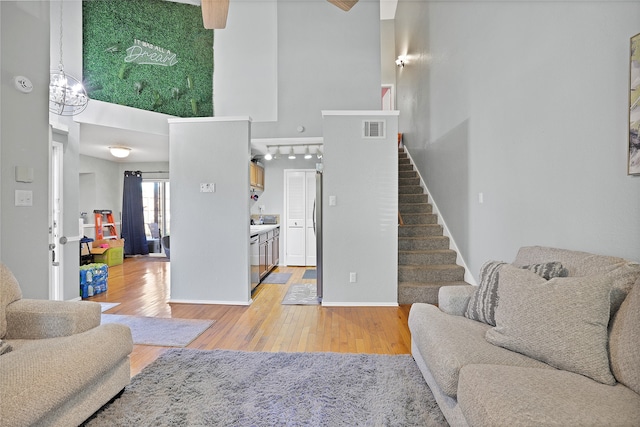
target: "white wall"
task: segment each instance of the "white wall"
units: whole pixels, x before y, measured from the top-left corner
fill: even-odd
[[[80,181],[79,204],[80,212],[87,212],[87,223],[94,223],[93,210],[97,209],[113,211],[117,221],[119,221],[122,203],[122,186],[123,176],[120,172],[120,167],[118,163],[87,156],[81,156],[79,169]]]
[[[396,85],[396,66],[395,61],[397,57],[395,53],[395,20],[382,20],[380,23],[381,32],[380,39],[381,61],[381,83],[387,85]]]
[[[49,289],[48,283],[49,269],[48,235],[49,163],[48,93],[49,73],[49,2],[25,2],[1,1],[0,6],[1,22],[0,26],[1,88],[2,96],[0,100],[1,121],[0,140],[0,173],[2,220],[0,225],[2,261],[10,268],[20,283],[24,297],[48,299]],[[17,189],[33,191],[33,207],[15,207],[14,194]],[[19,183],[15,181],[14,166],[26,166],[34,169],[34,181],[30,183]],[[12,84],[15,75],[26,75],[33,83],[33,91],[29,94],[18,92]]]
[[[171,208],[171,301],[229,304],[248,304],[250,299],[249,224],[249,202],[250,122],[249,118],[241,119],[202,118],[198,119],[169,119],[170,139]],[[200,183],[215,183],[214,193],[200,193]]]
[[[397,131],[398,127],[397,112],[323,112],[324,121],[323,228],[323,305],[397,305],[398,168]],[[362,139],[362,121],[366,120],[386,120],[386,139]],[[357,283],[350,283],[350,272],[357,273]],[[335,206],[330,206],[329,200],[333,196],[337,197]]]
[[[254,2],[231,4],[227,28],[215,33],[214,107],[216,116],[232,114],[250,115],[253,119],[252,134],[254,138],[295,137],[316,137],[322,135],[321,111],[325,109],[378,109],[380,104],[380,21],[379,2],[362,0],[348,14],[325,1],[277,1],[277,18],[274,22],[271,0],[264,3],[256,14]],[[264,21],[256,28],[233,27],[238,21],[251,23],[257,18]],[[277,47],[273,45],[273,34],[267,24],[277,23],[276,35]],[[302,134],[297,131],[298,125],[306,128]],[[265,107],[272,108],[270,115],[263,112]],[[228,57],[234,64],[222,63]]]
[[[214,77],[213,81],[214,105],[214,115],[224,117],[242,115],[248,115],[257,121],[276,121],[278,117],[277,105],[278,81],[277,77],[278,39],[277,1],[248,2],[236,1],[231,5],[225,30],[214,30]]]
[[[629,38],[638,32],[640,3],[632,2],[420,2],[400,0],[396,17],[396,54],[409,54],[410,62],[398,74],[398,104],[401,111],[400,131],[471,270],[476,276],[482,263],[489,259],[512,260],[521,245],[546,245],[640,259],[640,178],[626,176],[627,147]],[[484,204],[479,204],[478,193],[484,194]]]

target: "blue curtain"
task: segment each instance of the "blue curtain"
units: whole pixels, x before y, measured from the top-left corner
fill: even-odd
[[[142,188],[142,173],[139,171],[125,171],[124,176],[123,199],[122,228],[122,237],[125,241],[124,250],[125,255],[145,255],[149,253],[145,230],[143,207]]]

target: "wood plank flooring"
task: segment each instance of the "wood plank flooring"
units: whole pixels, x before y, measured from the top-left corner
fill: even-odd
[[[87,299],[92,301],[121,303],[105,313],[157,317],[195,319],[213,319],[215,323],[187,347],[199,349],[225,349],[249,351],[290,352],[336,352],[390,354],[410,354],[410,336],[407,321],[410,306],[388,307],[331,307],[296,305],[282,305],[281,302],[290,284],[310,281],[301,277],[307,269],[298,267],[278,267],[274,272],[293,273],[287,284],[260,284],[253,294],[253,303],[249,306],[183,304],[169,303],[170,263],[163,258],[143,257],[127,257],[123,265],[109,268],[108,291]],[[135,375],[165,351],[166,347],[135,345],[131,358],[131,375]]]

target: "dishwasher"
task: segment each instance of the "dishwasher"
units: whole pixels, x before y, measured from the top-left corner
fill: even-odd
[[[260,281],[259,264],[260,264],[259,253],[259,235],[258,234],[250,236],[250,245],[251,283],[251,290],[253,291]]]

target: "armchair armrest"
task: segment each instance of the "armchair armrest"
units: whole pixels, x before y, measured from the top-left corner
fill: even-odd
[[[83,301],[58,301],[27,299],[21,299],[8,305],[6,310],[7,328],[6,339],[40,339],[67,336],[84,332],[100,325],[101,319],[101,308],[99,303]]]
[[[438,302],[439,308],[445,313],[454,315],[463,316],[466,311],[468,303],[472,295],[476,291],[477,287],[472,285],[457,285],[453,286],[444,286],[439,289]]]

